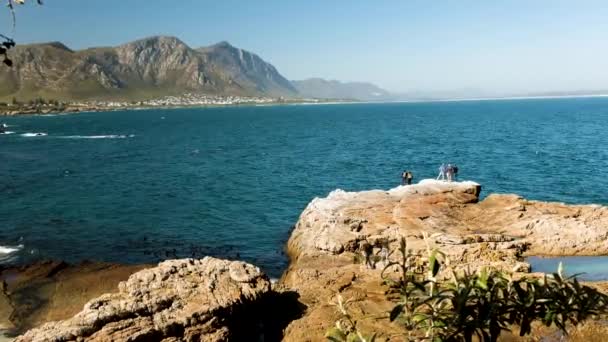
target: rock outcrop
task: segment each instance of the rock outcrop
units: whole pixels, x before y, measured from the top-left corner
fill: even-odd
[[[270,292],[270,281],[257,267],[238,261],[228,261],[207,257],[201,260],[189,259],[173,260],[160,263],[157,267],[143,270],[134,274],[126,281],[119,284],[117,293],[107,294],[92,300],[85,305],[84,309],[73,317],[64,321],[47,323],[20,336],[16,341],[26,342],[47,341],[223,341],[236,339],[240,336],[248,336],[254,340],[259,331],[253,305]],[[239,326],[233,330],[231,326]]]
[[[273,290],[267,277],[254,266],[240,262],[209,258],[166,261],[153,268],[140,271],[118,286],[118,292],[104,295],[88,302],[83,310],[67,320],[43,325],[19,337],[17,341],[123,341],[195,341],[258,340],[262,335],[266,341],[322,341],[327,330],[341,317],[332,303],[338,293],[349,302],[348,310],[360,331],[378,333],[377,341],[396,340],[404,334],[403,327],[389,322],[388,313],[393,305],[385,295],[387,288],[382,283],[381,274],[384,264],[397,257],[387,252],[395,249],[401,238],[406,238],[412,253],[423,256],[427,247],[438,247],[449,260],[452,268],[473,270],[487,266],[518,273],[530,272],[525,255],[608,255],[608,208],[596,205],[570,205],[530,201],[514,195],[491,195],[480,202],[481,185],[473,182],[444,182],[426,180],[415,185],[398,187],[387,191],[377,190],[358,192],[334,191],[325,198],[315,198],[302,213],[286,246],[292,263]],[[573,341],[586,341],[591,338],[608,336],[608,327],[592,322],[574,330],[570,336]],[[559,336],[550,328],[534,327],[534,336]],[[0,293],[0,305],[11,305],[12,294]],[[606,284],[593,284],[604,291]]]
[[[103,294],[115,291],[118,283],[127,279],[132,274],[150,265],[120,265],[104,263],[83,262],[79,264],[71,265],[61,262],[40,262],[24,266],[0,267],[0,337],[3,329],[8,334],[13,336],[40,325],[46,322],[66,319],[78,313],[88,301]]]
[[[319,341],[338,316],[334,306],[329,305],[338,293],[352,301],[351,312],[363,331],[378,332],[385,338],[394,333],[399,335],[400,327],[389,323],[387,316],[392,304],[386,300],[380,274],[385,261],[382,256],[388,250],[395,250],[399,239],[404,236],[413,252],[423,255],[428,243],[444,252],[454,267],[474,270],[486,265],[509,271],[526,272],[530,269],[522,257],[527,253],[537,255],[608,255],[608,208],[594,205],[568,206],[563,204],[528,201],[515,195],[491,195],[479,203],[480,185],[473,182],[446,182],[426,180],[416,185],[399,187],[386,191],[379,190],[356,192],[334,191],[325,198],[315,198],[302,213],[286,246],[292,262],[281,280],[284,287],[300,293],[302,302],[309,307],[305,315],[287,326],[285,341]],[[368,253],[370,259],[366,266],[363,253]],[[423,233],[429,237],[423,240]]]

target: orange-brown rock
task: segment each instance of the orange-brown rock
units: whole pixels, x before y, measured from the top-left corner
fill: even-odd
[[[238,327],[239,320],[245,320],[241,313],[248,305],[257,301],[270,292],[270,281],[257,267],[238,261],[229,261],[207,257],[201,260],[189,259],[173,260],[162,262],[156,267],[140,271],[130,276],[128,280],[119,284],[117,293],[105,294],[87,303],[82,311],[67,320],[48,323],[29,331],[15,340],[21,342],[54,341],[149,341],[173,340],[178,341],[226,341],[235,336],[249,335],[254,337],[255,331],[247,330],[249,326],[245,321],[242,326]],[[229,329],[233,325],[241,329]],[[251,322],[255,322],[255,318],[249,317]]]
[[[121,265],[87,262],[75,265],[71,265],[61,262],[53,262],[49,261],[18,267],[11,267],[0,269],[0,336],[2,335],[1,330],[5,330],[9,334],[13,335],[46,322],[68,318],[79,312],[86,302],[102,294],[115,291],[119,282],[125,280],[133,273],[146,267],[146,265]]]
[[[386,191],[378,190],[358,192],[334,191],[325,198],[315,198],[302,213],[286,247],[292,262],[280,281],[282,286],[297,292],[308,309],[302,318],[291,323],[286,330],[285,341],[322,341],[325,333],[338,317],[336,308],[330,305],[338,293],[351,300],[350,309],[362,332],[378,332],[380,340],[399,340],[403,333],[400,327],[389,322],[388,313],[393,304],[386,300],[380,274],[385,261],[386,248],[394,250],[399,239],[404,236],[414,253],[424,253],[427,243],[445,253],[454,267],[475,270],[486,265],[509,271],[528,272],[529,266],[522,257],[526,253],[550,255],[608,254],[608,208],[595,205],[569,206],[563,204],[528,201],[515,195],[491,195],[479,203],[480,185],[472,182],[448,182],[425,180],[416,185],[399,187]],[[365,250],[371,251],[369,265],[365,265]],[[425,242],[423,233],[429,237]]]

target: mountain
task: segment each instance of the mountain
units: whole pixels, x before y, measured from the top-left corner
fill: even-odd
[[[114,47],[104,47],[75,51],[58,42],[17,46],[10,52],[14,67],[0,67],[0,98],[9,99],[13,97],[23,100],[39,97],[71,100],[88,99],[108,99],[137,100],[168,95],[180,95],[186,92],[192,92],[225,95],[262,96],[296,96],[297,92],[293,85],[278,72],[276,68],[256,55],[223,42],[209,47],[194,49],[175,37],[155,36]]]
[[[392,98],[391,93],[371,83],[357,82],[342,82],[334,80],[327,80],[319,78],[311,78],[306,80],[292,81],[301,97],[311,98],[334,99],[351,99],[364,101],[385,100]]]
[[[216,69],[221,70],[232,80],[238,83],[239,85],[253,89],[261,93],[266,93],[286,95],[294,95],[297,91],[290,81],[283,77],[274,66],[266,62],[257,55],[253,53],[234,47],[227,42],[221,42],[214,45],[197,49],[197,51],[205,57],[205,60],[212,64]]]

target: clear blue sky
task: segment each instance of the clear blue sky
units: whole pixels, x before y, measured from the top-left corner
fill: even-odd
[[[103,45],[115,45],[142,37],[161,34],[178,36],[193,48],[226,40],[236,46],[255,52],[273,64],[289,79],[314,77],[358,81],[370,81],[393,91],[481,91],[488,93],[594,89],[608,89],[608,0],[586,1],[538,0],[515,1],[465,0],[426,1],[338,0],[266,0],[262,1],[206,0],[153,1],[149,0],[47,0],[42,8],[30,5],[18,9],[16,38],[19,43],[59,40],[75,49]],[[6,29],[2,32],[11,32],[7,14],[2,22]]]

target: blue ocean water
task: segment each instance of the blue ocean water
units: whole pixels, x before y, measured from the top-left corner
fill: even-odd
[[[272,275],[279,275],[288,261],[281,251],[303,207],[315,196],[324,196],[333,189],[358,190],[398,186],[402,169],[412,169],[416,180],[436,176],[440,162],[457,162],[461,177],[483,183],[484,192],[516,193],[532,199],[578,203],[608,203],[608,131],[608,98],[580,98],[568,99],[410,103],[233,107],[143,110],[56,116],[26,116],[2,118],[16,134],[0,135],[0,247],[24,247],[12,255],[11,262],[24,262],[39,258],[53,258],[76,262],[84,259],[134,263],[155,262],[159,259],[207,254],[255,262]],[[44,136],[23,133],[48,133]]]

